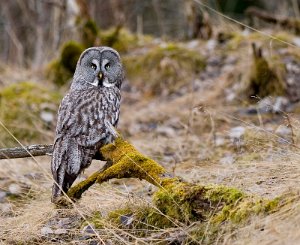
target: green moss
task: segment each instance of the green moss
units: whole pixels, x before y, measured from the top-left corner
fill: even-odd
[[[129,31],[126,29],[122,28],[119,26],[116,27],[105,31],[100,32],[101,45],[104,46],[108,46],[113,48],[122,53],[126,52],[133,48],[136,48],[138,45],[139,39],[137,35],[133,34]],[[147,39],[143,38],[144,42]]]
[[[97,26],[94,20],[90,19],[88,19],[84,24],[82,30],[82,43],[84,47],[88,48],[96,45],[96,39],[97,41],[99,31]]]
[[[94,212],[88,216],[87,215],[85,222],[84,220],[81,226],[81,229],[86,226],[90,224],[95,225],[93,226],[97,229],[103,229],[105,226],[105,220],[102,215],[101,212],[97,211]]]
[[[219,230],[221,225],[225,222],[232,226],[236,226],[244,224],[248,221],[249,217],[255,215],[263,215],[271,213],[279,209],[279,199],[267,200],[257,197],[248,195],[234,188],[230,188],[223,186],[212,185],[208,186],[194,185],[182,182],[174,181],[173,183],[169,182],[156,192],[153,197],[153,204],[150,206],[143,206],[133,205],[112,211],[108,216],[108,220],[119,226],[119,228],[144,229],[152,230],[157,229],[163,229],[180,226],[181,224],[189,225],[194,222],[198,222],[196,227],[189,236],[191,239],[213,241]],[[124,216],[132,218],[130,225],[121,221]]]
[[[118,138],[112,146],[112,144],[104,147],[101,150],[102,155],[107,159],[113,160],[114,165],[109,168],[99,175],[97,179],[97,183],[101,183],[110,179],[115,178],[135,178],[144,179],[150,183],[154,185],[158,185],[160,180],[161,176],[166,172],[165,169],[153,160],[143,155],[135,149],[132,145],[125,141],[121,138]]]
[[[271,95],[283,95],[284,93],[284,89],[282,85],[273,71],[271,70],[270,69],[266,60],[262,58],[258,58],[254,60],[254,64],[252,69],[252,75],[250,79],[251,86],[253,90],[253,95],[257,95],[261,98]]]
[[[137,86],[143,91],[151,95],[166,93],[171,93],[175,92],[184,85],[188,85],[205,66],[204,58],[196,51],[190,50],[173,43],[170,43],[163,47],[155,47],[149,50],[147,53],[124,57],[123,61],[127,72],[127,76],[132,83]]]
[[[239,190],[235,188],[225,187],[227,186],[210,185],[212,186],[207,186],[205,187],[206,191],[205,197],[211,201],[216,203],[221,202],[223,202],[227,204],[233,204],[235,203],[244,197],[245,197],[245,194]]]
[[[74,73],[76,68],[76,65],[81,53],[84,51],[84,47],[80,44],[76,42],[72,41],[65,43],[62,49],[61,53],[60,62],[61,64],[64,68],[72,73]]]
[[[73,75],[70,71],[63,67],[59,60],[54,60],[48,65],[47,70],[47,78],[52,81],[56,86],[60,87],[64,85],[71,79]]]
[[[41,120],[40,113],[43,111],[47,111],[56,115],[56,111],[60,101],[61,95],[55,92],[52,92],[48,89],[32,82],[19,82],[3,88],[0,92],[0,103],[1,111],[0,116],[1,120],[17,139],[21,141],[22,143],[35,141],[35,143],[46,141],[46,136],[44,136],[43,131],[54,126],[46,123]],[[13,138],[0,126],[1,144],[8,146],[12,146],[17,144]]]
[[[54,84],[58,86],[62,86],[66,84],[72,77],[75,71],[78,59],[79,59],[80,55],[84,50],[84,47],[80,44],[74,41],[69,41],[71,42],[68,42],[63,45],[59,59],[53,61],[49,64],[46,73],[47,71],[47,76]]]
[[[153,160],[143,155],[134,148],[131,144],[120,137],[118,137],[113,144],[106,145],[100,149],[101,153],[104,158],[113,162],[114,164],[110,167],[101,173],[97,172],[90,176],[90,177],[71,188],[68,192],[69,197],[79,199],[84,191],[85,191],[92,185],[96,182],[100,184],[110,179],[117,178],[136,178],[143,179],[154,185],[159,186],[161,179],[164,179],[163,175],[167,172],[165,169]]]
[[[247,95],[248,98],[251,98],[251,96],[258,96],[259,98],[263,98],[267,96],[280,96],[285,94],[286,90],[285,85],[282,79],[282,76],[278,76],[274,71],[274,70],[270,68],[268,61],[263,57],[261,48],[256,48],[255,44],[253,44],[253,62],[251,70],[247,84],[243,92]],[[280,67],[277,62],[276,69],[280,70]]]

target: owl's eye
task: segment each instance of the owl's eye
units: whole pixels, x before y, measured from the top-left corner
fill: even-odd
[[[105,68],[107,71],[110,67],[110,64],[108,62],[105,66]]]
[[[96,70],[97,66],[96,65],[92,63],[91,66],[92,69]]]

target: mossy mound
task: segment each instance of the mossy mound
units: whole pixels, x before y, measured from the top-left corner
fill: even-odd
[[[277,74],[270,66],[267,60],[263,56],[261,48],[257,48],[254,43],[252,44],[253,50],[253,61],[250,72],[248,80],[246,81],[246,85],[243,92],[249,99],[254,96],[259,98],[263,98],[269,96],[282,96],[286,94],[286,86],[282,80],[284,69],[278,62],[279,59],[277,59],[277,64],[274,56],[274,67],[276,64],[276,70],[279,70]],[[278,73],[281,72],[280,75]]]
[[[81,36],[82,43],[84,47],[91,47],[96,45],[98,37],[99,32],[98,28],[96,24],[92,19],[88,19],[83,25],[82,30],[82,38]]]
[[[96,228],[102,228],[109,224],[114,227],[117,226],[128,231],[133,233],[138,237],[143,237],[148,236],[162,229],[172,228],[174,229],[185,230],[185,241],[193,242],[202,240],[204,244],[209,244],[215,241],[219,232],[234,227],[240,227],[246,224],[250,217],[254,215],[265,215],[277,211],[281,203],[279,198],[272,200],[267,200],[246,194],[236,189],[223,186],[213,185],[195,185],[182,182],[170,182],[154,194],[152,204],[140,205],[129,205],[123,208],[110,212],[106,218],[96,214],[91,221],[95,224]],[[192,226],[191,230],[186,228]],[[228,225],[224,226],[225,222]]]
[[[81,53],[84,51],[84,47],[80,44],[74,41],[70,41],[70,42],[65,43],[63,47],[62,48],[60,57],[49,64],[47,71],[47,75],[50,80],[53,81],[54,84],[58,86],[62,86],[64,85],[71,79],[76,68],[76,65]]]
[[[23,143],[27,143],[31,142],[38,143],[38,142],[45,143],[49,136],[45,135],[45,130],[54,130],[54,122],[43,120],[42,114],[46,114],[54,120],[61,96],[58,92],[49,92],[49,89],[41,86],[32,82],[19,82],[3,88],[0,92],[0,101],[1,111],[0,116],[1,120],[14,136]],[[0,141],[3,146],[15,146],[17,143],[2,126],[0,128]]]
[[[170,43],[164,46],[155,47],[146,53],[126,57],[123,59],[126,69],[128,78],[132,84],[138,86],[140,90],[152,95],[165,94],[170,94],[176,92],[184,85],[191,83],[196,76],[205,66],[205,62],[202,56],[198,52],[185,48],[173,43]]]
[[[139,42],[145,43],[149,38],[150,41],[150,38],[145,36],[141,37],[136,36],[138,35],[133,34],[128,30],[119,26],[116,27],[105,31],[101,31],[100,35],[101,45],[102,46],[108,46],[113,48],[117,50],[118,52],[123,53],[129,51],[129,50],[137,47]]]

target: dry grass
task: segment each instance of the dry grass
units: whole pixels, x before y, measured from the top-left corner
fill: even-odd
[[[233,54],[240,62],[222,69],[218,76],[201,81],[196,91],[190,83],[185,88],[185,93],[172,97],[160,97],[149,100],[143,100],[143,96],[128,92],[124,94],[124,101],[130,101],[123,104],[120,125],[120,131],[142,152],[164,165],[168,170],[190,182],[222,184],[239,188],[247,192],[271,199],[281,195],[291,196],[290,202],[279,211],[266,217],[255,217],[245,224],[233,228],[225,223],[211,240],[205,240],[203,234],[208,236],[212,233],[209,220],[202,236],[195,236],[199,222],[188,225],[175,223],[174,228],[162,229],[155,227],[142,231],[133,227],[119,226],[112,222],[101,223],[89,241],[84,236],[83,227],[90,223],[95,225],[95,214],[106,218],[110,211],[128,207],[154,207],[149,196],[153,190],[147,183],[136,180],[114,180],[100,186],[95,186],[85,193],[81,201],[76,204],[76,208],[63,210],[57,209],[49,202],[52,182],[50,172],[50,159],[46,157],[34,159],[6,160],[0,162],[0,189],[7,191],[12,183],[25,187],[19,196],[6,198],[0,205],[0,241],[4,244],[87,244],[92,241],[109,244],[169,244],[167,239],[183,237],[191,240],[190,244],[300,244],[300,211],[299,191],[300,167],[299,160],[300,128],[299,114],[290,115],[288,123],[293,129],[292,139],[289,143],[275,132],[279,127],[287,124],[286,115],[246,115],[239,112],[246,105],[237,100],[228,102],[224,93],[242,78],[235,70],[243,71],[247,68],[248,46],[243,43],[241,48],[239,42],[235,43],[237,50],[233,49]],[[59,221],[68,219],[72,221],[66,225],[67,234],[43,236],[40,229],[46,226],[54,230],[61,229]],[[237,126],[245,127],[245,133],[241,140],[237,142],[232,140],[229,135],[230,130]],[[100,164],[96,162],[83,174],[83,178],[98,169]],[[215,50],[213,54],[224,53],[224,50]],[[223,161],[226,157],[232,160]],[[20,78],[12,78],[13,82]]]

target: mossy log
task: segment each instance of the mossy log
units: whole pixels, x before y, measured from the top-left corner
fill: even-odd
[[[143,219],[152,220],[154,225],[164,227],[171,226],[170,219],[165,217],[166,216],[177,221],[187,223],[191,221],[198,221],[210,219],[218,223],[222,222],[229,219],[234,222],[240,222],[252,214],[266,213],[273,212],[279,205],[280,199],[268,200],[246,194],[237,189],[218,185],[204,185],[192,184],[184,181],[177,177],[173,177],[158,163],[142,154],[137,150],[128,142],[119,137],[113,144],[106,145],[100,149],[101,153],[105,159],[111,161],[112,165],[103,171],[95,173],[85,180],[76,185],[69,190],[68,196],[73,199],[77,199],[92,185],[96,182],[100,184],[114,178],[137,178],[145,180],[160,188],[153,194],[153,203],[163,214],[160,218],[161,222],[158,222],[157,211],[153,212],[148,210],[147,216],[143,215]]]

